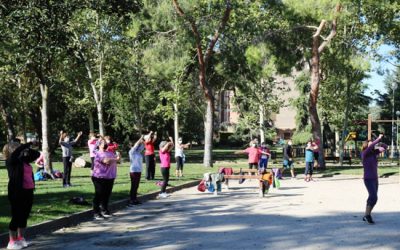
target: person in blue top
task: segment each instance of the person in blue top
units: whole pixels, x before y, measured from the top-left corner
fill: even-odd
[[[130,166],[130,177],[131,181],[130,200],[128,206],[132,206],[139,205],[142,203],[137,199],[137,192],[140,182],[142,169],[143,157],[143,152],[145,148],[144,143],[144,136],[141,136],[137,142],[133,145],[130,146],[132,146],[129,152]]]
[[[305,173],[305,181],[308,182],[312,180],[313,169],[314,161],[314,151],[316,146],[313,146],[311,141],[312,140],[308,141],[305,152],[305,160],[306,164]]]

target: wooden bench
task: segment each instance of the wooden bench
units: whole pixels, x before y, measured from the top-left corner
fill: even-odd
[[[325,160],[328,161],[334,161],[335,163],[339,163],[340,159],[340,157],[336,156],[329,156],[325,157]],[[343,161],[347,161],[349,164],[350,165],[352,164],[351,157],[347,156],[344,156],[343,159]]]
[[[260,175],[257,169],[245,169],[241,168],[243,169],[234,169],[232,175],[224,175],[225,182],[224,182],[226,189],[230,190],[229,189],[229,180],[233,180],[250,179],[261,180],[262,175]],[[261,185],[257,188],[261,189]],[[214,195],[217,195],[217,192],[215,192]]]

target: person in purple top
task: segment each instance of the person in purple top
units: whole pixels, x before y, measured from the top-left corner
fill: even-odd
[[[381,140],[383,136],[381,133],[378,138],[374,141],[366,141],[363,143],[361,156],[362,158],[362,162],[364,169],[364,183],[367,189],[369,195],[367,201],[365,215],[362,220],[370,224],[374,224],[371,214],[372,210],[377,202],[378,196],[377,198],[378,186],[378,158],[377,158],[379,154],[387,149],[387,145],[382,143],[377,147],[376,146]]]
[[[108,145],[104,139],[100,139],[98,147],[94,161],[94,167],[92,173],[92,181],[94,185],[95,191],[93,202],[94,218],[97,220],[111,217],[112,215],[108,209],[108,205],[117,173],[117,162],[119,161],[120,157],[113,152],[107,151]]]

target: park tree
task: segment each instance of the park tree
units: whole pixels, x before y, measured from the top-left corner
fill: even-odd
[[[135,0],[127,0],[123,1],[98,1],[95,3],[88,3],[84,6],[75,12],[68,25],[69,30],[71,34],[71,41],[70,46],[78,60],[85,67],[87,78],[87,82],[92,90],[92,94],[97,112],[99,131],[100,134],[105,135],[104,104],[106,96],[105,92],[109,90],[110,81],[110,73],[114,67],[111,63],[114,51],[118,49],[118,47],[123,46],[122,41],[124,38],[124,31],[132,15],[140,10],[142,4]],[[92,110],[89,107],[88,114],[89,120],[92,120],[91,115]]]
[[[142,22],[145,27],[153,33],[148,44],[143,52],[143,56],[141,62],[145,72],[148,77],[154,80],[159,89],[158,97],[159,101],[155,112],[162,116],[167,121],[173,119],[174,123],[174,133],[175,141],[178,141],[180,129],[179,122],[181,119],[180,110],[189,106],[189,92],[191,85],[187,80],[192,72],[193,66],[192,57],[194,53],[188,38],[188,31],[181,29],[176,29],[179,24],[170,1],[161,1],[154,5],[152,4],[147,6],[147,12],[152,18],[151,24],[145,20]]]
[[[197,19],[203,18],[206,12],[202,12],[204,9],[204,4],[209,4],[199,0],[194,6],[189,6],[189,2],[185,2],[183,9],[178,0],[173,0],[173,5],[178,15],[182,17],[189,27],[193,33],[194,39],[194,45],[196,49],[198,64],[198,73],[199,83],[204,93],[207,106],[204,126],[205,130],[204,143],[204,158],[203,163],[205,167],[213,167],[212,155],[214,123],[214,114],[215,104],[214,89],[207,77],[207,68],[208,70],[210,60],[214,52],[214,49],[220,37],[224,32],[232,9],[231,1],[227,0],[221,5],[213,5],[213,7],[221,7],[219,8],[210,8],[209,10],[214,13],[207,13],[211,16],[215,15],[218,17],[216,23],[215,20],[206,22],[208,25],[203,27],[199,27],[199,20],[195,20]]]
[[[48,114],[48,101],[51,94],[51,87],[57,84],[58,80],[54,77],[54,73],[60,69],[62,59],[65,55],[65,49],[67,44],[68,38],[66,31],[66,27],[69,18],[75,7],[75,2],[71,1],[11,1],[3,4],[3,20],[11,30],[12,40],[18,47],[16,52],[18,56],[18,68],[22,71],[27,72],[27,75],[33,77],[32,83],[39,85],[41,97],[41,109],[42,141],[42,149],[45,159],[45,166],[48,171],[51,171],[49,148],[49,143],[48,124],[49,119]]]
[[[109,57],[113,51],[113,44],[114,42],[113,37],[119,35],[115,31],[115,27],[111,16],[94,9],[87,8],[80,11],[75,12],[74,18],[70,21],[69,26],[73,35],[73,45],[77,58],[85,66],[88,82],[92,90],[93,99],[96,106],[99,130],[100,134],[105,135],[104,114],[103,108],[105,95],[104,93],[104,89],[107,82],[108,73],[105,69]],[[92,110],[88,110],[89,115]]]
[[[338,18],[342,8],[342,4],[338,1],[315,1],[313,0],[300,2],[288,0],[284,3],[291,9],[304,18],[303,20],[311,22],[319,23],[318,26],[307,24],[303,27],[313,30],[311,41],[311,56],[309,64],[310,66],[310,72],[311,78],[309,104],[309,112],[312,129],[312,133],[314,138],[322,139],[321,124],[317,108],[318,98],[321,81],[320,60],[322,53],[327,47],[337,33]],[[319,147],[320,153],[320,157],[319,161],[322,168],[325,168],[325,162],[323,156],[323,147]],[[325,30],[327,30],[327,34],[323,34]]]

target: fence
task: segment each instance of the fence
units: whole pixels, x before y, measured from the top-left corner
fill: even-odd
[[[344,157],[357,158],[361,158],[361,151],[360,149],[352,148],[345,148],[343,153]],[[300,158],[305,157],[305,148],[303,147],[293,147],[293,156],[296,158]],[[324,155],[325,157],[332,156],[336,156],[336,152],[333,150],[329,148],[325,148],[324,151]],[[389,158],[390,154],[390,145],[387,150],[379,154],[379,158]],[[395,158],[397,158],[399,154],[399,152],[395,152]],[[278,153],[282,154],[283,149],[281,149],[282,150]]]

